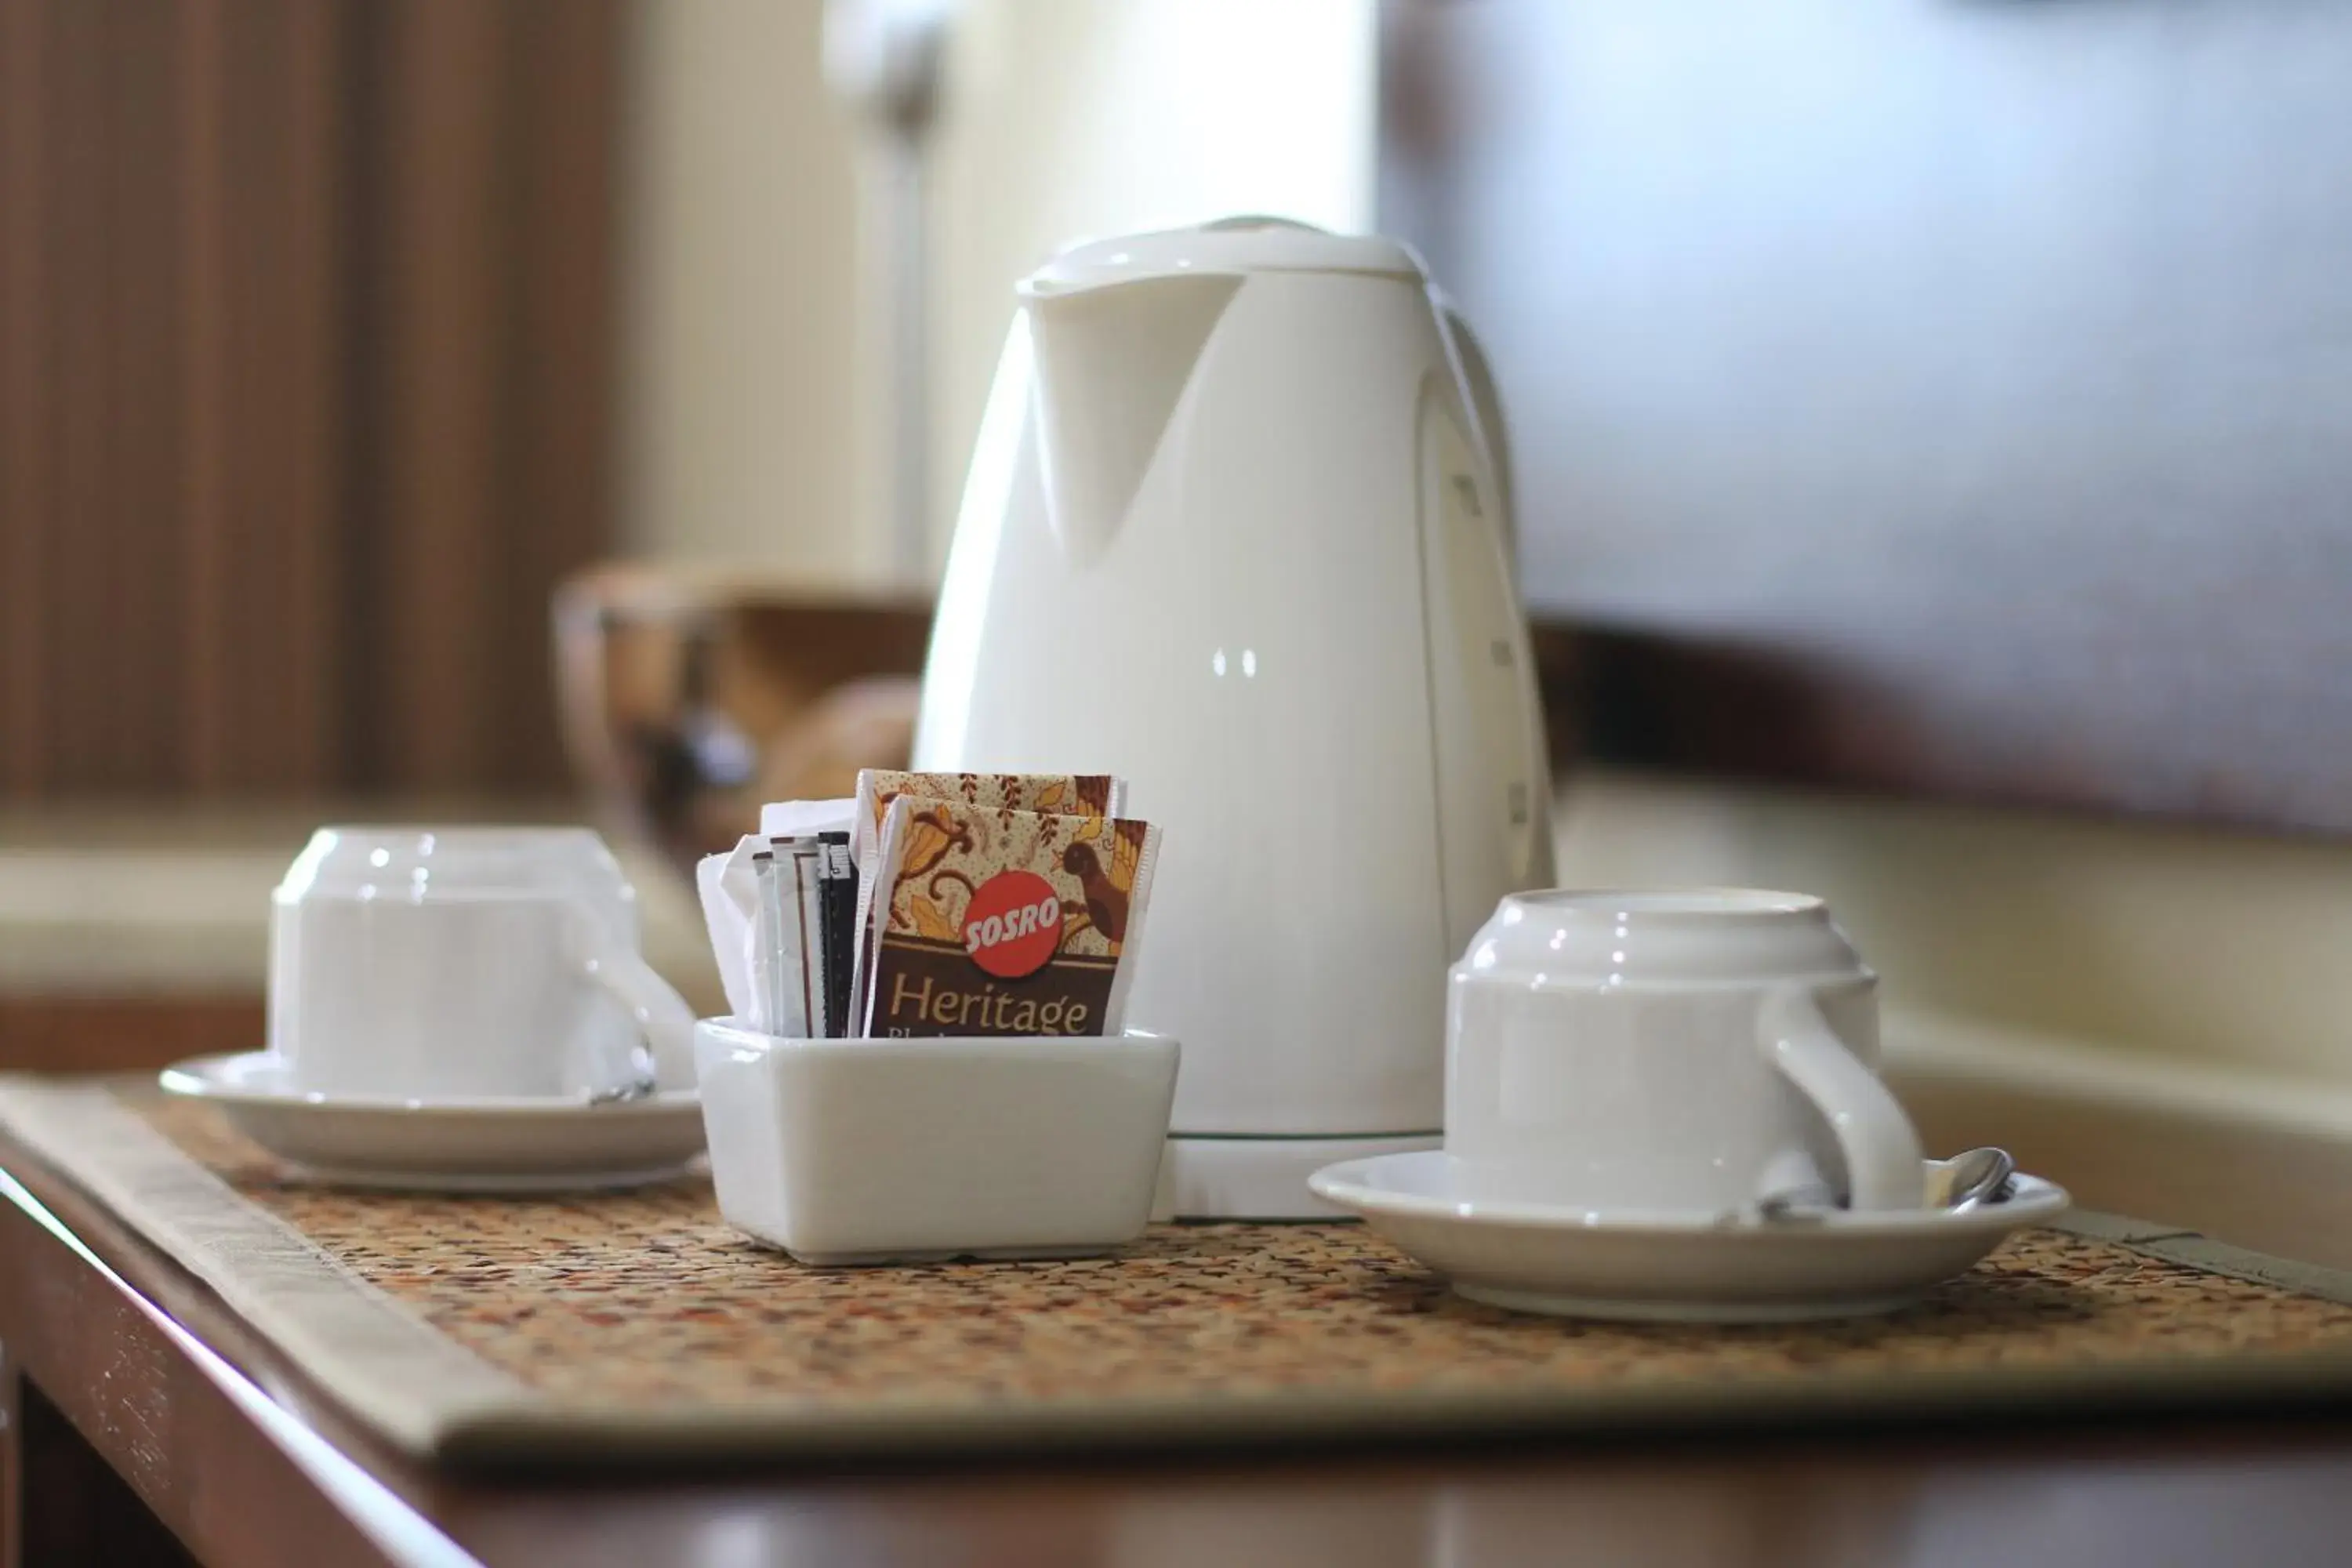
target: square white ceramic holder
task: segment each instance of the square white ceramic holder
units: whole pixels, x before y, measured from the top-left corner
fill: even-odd
[[[1150,1222],[1177,1078],[1179,1044],[1164,1036],[800,1039],[757,1034],[721,1017],[697,1025],[695,1047],[709,1162],[720,1213],[732,1226],[813,1265],[1073,1256],[1103,1252],[1137,1237]]]

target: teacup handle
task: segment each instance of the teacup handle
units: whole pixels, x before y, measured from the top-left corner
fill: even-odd
[[[1760,1013],[1759,1045],[1769,1061],[1815,1105],[1829,1124],[1843,1156],[1848,1177],[1848,1206],[1854,1210],[1917,1209],[1926,1201],[1922,1148],[1906,1114],[1879,1078],[1851,1051],[1827,1024],[1813,995],[1807,990],[1792,988],[1771,993]]]
[[[693,1051],[694,1012],[681,995],[633,949],[613,941],[604,926],[584,910],[574,911],[573,931],[576,956],[587,976],[631,1013],[651,1050],[656,1088],[663,1090],[691,1089],[696,1082]]]

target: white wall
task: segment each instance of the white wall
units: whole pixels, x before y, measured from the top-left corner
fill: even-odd
[[[1240,212],[1270,212],[1349,231],[1372,224],[1376,16],[1369,0],[982,0],[965,15],[954,62],[937,184],[939,367],[933,516],[951,520],[973,432],[1012,313],[1012,283],[1072,238],[1186,224]]]
[[[2045,1036],[2174,1061],[2352,1090],[2352,970],[2343,963],[2346,932],[2352,931],[2352,845],[2304,838],[2268,838],[2152,821],[2050,815],[1772,788],[1725,781],[1654,778],[1584,767],[1566,776],[1557,814],[1559,878],[1568,885],[1649,887],[1732,884],[1803,889],[1826,896],[1882,978],[1892,1013],[1934,1015],[2025,1036]]]
[[[787,568],[820,579],[854,579],[880,571],[883,545],[861,522],[877,509],[869,433],[855,412],[870,389],[859,348],[857,207],[851,127],[819,77],[819,0],[638,0],[628,87],[632,113],[625,133],[622,548],[635,554]]]
[[[633,70],[625,371],[625,548],[643,555],[756,565],[823,581],[877,580],[887,572],[880,294],[887,274],[860,255],[864,224],[858,137],[820,78],[820,0],[638,0]],[[967,0],[951,41],[933,186],[933,566],[938,564],[1018,277],[1071,237],[1265,210],[1347,229],[1368,226],[1372,205],[1374,0]]]

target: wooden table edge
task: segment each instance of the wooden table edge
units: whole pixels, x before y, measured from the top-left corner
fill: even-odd
[[[801,1466],[716,1467],[695,1479],[669,1472],[635,1489],[606,1472],[585,1477],[454,1477],[397,1453],[353,1422],[205,1285],[0,1128],[0,1331],[13,1375],[27,1375],[180,1540],[209,1563],[268,1565],[470,1563],[468,1540],[489,1551],[513,1536],[497,1503],[543,1512],[551,1495],[584,1486],[587,1512],[601,1514],[687,1487],[793,1489],[806,1495],[883,1490],[902,1502],[931,1482],[948,1502],[1009,1479],[1016,1489],[1044,1489],[1070,1505],[1119,1501],[1119,1494],[1242,1483],[1262,1499],[1267,1487],[1328,1490],[1336,1480],[1371,1487],[1562,1472],[1597,1458],[1590,1443],[1420,1444],[1245,1455],[1129,1456],[1106,1461],[1025,1459],[1009,1479],[979,1464],[863,1467],[847,1474]],[[1757,1448],[1754,1434],[1615,1445],[1599,1457],[1605,1469],[1627,1461],[1708,1467],[1759,1461],[1933,1468],[1976,1464],[1985,1450],[1981,1428],[1797,1434]],[[2352,1473],[2352,1424],[2229,1419],[2124,1427],[2067,1423],[2038,1436],[2012,1430],[2008,1448],[2038,1450],[2059,1465],[2117,1458],[2323,1451]]]
[[[336,1430],[294,1370],[257,1346],[216,1300],[206,1311],[197,1298],[210,1291],[191,1277],[169,1280],[170,1260],[127,1233],[4,1136],[0,1140],[0,1332],[14,1375],[29,1378],[181,1542],[205,1560],[258,1564],[456,1564],[474,1562],[396,1489],[404,1467],[355,1432]]]

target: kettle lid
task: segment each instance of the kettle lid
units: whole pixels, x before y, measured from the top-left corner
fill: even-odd
[[[1263,270],[1365,273],[1425,279],[1419,258],[1403,244],[1379,237],[1339,235],[1289,219],[1243,215],[1193,226],[1083,242],[1064,251],[1021,282],[1017,290],[1024,296],[1055,295],[1160,277],[1182,275],[1226,275]]]

